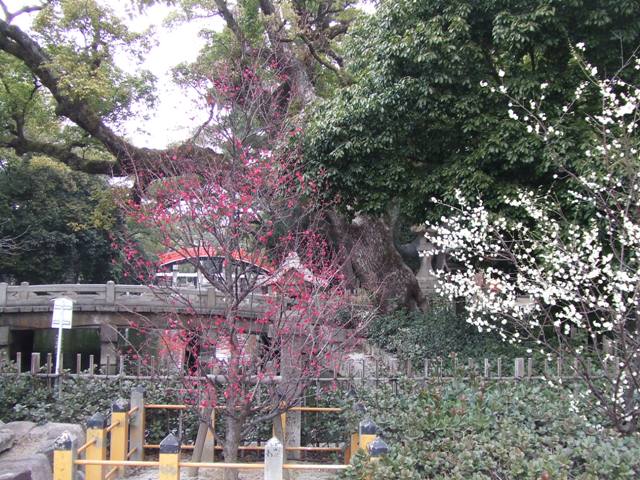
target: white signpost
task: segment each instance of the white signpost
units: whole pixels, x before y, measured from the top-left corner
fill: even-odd
[[[54,300],[54,304],[52,320],[52,328],[58,328],[57,344],[56,349],[56,353],[55,374],[59,376],[62,365],[62,339],[63,329],[72,329],[73,300],[63,297]]]

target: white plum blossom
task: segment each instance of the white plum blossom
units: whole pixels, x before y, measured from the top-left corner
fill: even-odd
[[[504,199],[505,203],[522,213],[519,221],[489,211],[480,199],[471,200],[460,191],[456,193],[457,205],[440,222],[427,224],[427,235],[434,248],[431,254],[446,252],[459,269],[439,273],[438,291],[451,300],[464,298],[468,321],[483,332],[494,332],[509,343],[519,343],[524,339],[533,340],[542,347],[542,353],[573,357],[577,373],[589,388],[579,396],[593,399],[593,406],[605,412],[621,432],[640,421],[640,335],[635,324],[640,325],[640,150],[637,124],[640,90],[617,79],[596,80],[597,68],[587,64],[585,70],[602,96],[602,112],[586,119],[594,129],[593,142],[586,151],[584,159],[592,168],[580,174],[564,168],[562,177],[571,183],[570,200],[576,208],[593,214],[588,220],[571,220],[550,193],[522,190],[517,195]],[[508,118],[522,122],[527,132],[548,142],[563,135],[562,123],[550,126],[538,100],[517,101],[509,96]],[[576,100],[584,94],[587,85],[584,81],[575,91]],[[563,118],[573,107],[569,105],[557,113]],[[562,384],[557,377],[550,384]],[[584,43],[575,47],[584,51]],[[518,115],[518,107],[527,115]],[[595,377],[592,368],[600,372]]]

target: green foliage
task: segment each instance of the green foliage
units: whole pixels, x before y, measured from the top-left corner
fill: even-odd
[[[338,91],[334,98],[319,105],[307,133],[307,158],[317,168],[327,172],[329,185],[351,211],[382,213],[393,203],[413,222],[423,221],[427,214],[439,215],[430,201],[433,196],[451,202],[455,188],[472,195],[480,192],[491,206],[499,206],[497,199],[519,187],[549,186],[558,167],[539,139],[527,134],[518,122],[508,117],[507,101],[501,93],[480,87],[481,80],[496,86],[503,84],[515,98],[538,98],[540,83],[549,82],[545,103],[549,117],[559,118],[562,106],[570,103],[575,88],[585,77],[573,57],[573,45],[582,41],[588,46],[585,55],[604,75],[620,68],[620,52],[628,56],[640,42],[640,6],[635,1],[554,0],[451,0],[383,0],[375,14],[354,25],[348,49],[348,61],[355,84]],[[589,127],[574,119],[564,138],[556,146],[568,166],[576,162]],[[575,107],[589,111],[594,102],[592,98]]]
[[[135,102],[142,101],[150,107],[154,101],[153,86],[154,77],[147,70],[140,70],[137,75],[127,74],[117,66],[114,58],[117,50],[140,63],[150,46],[148,35],[131,32],[126,26],[105,4],[92,0],[63,0],[58,2],[51,2],[37,14],[33,27],[39,39],[51,58],[51,65],[60,80],[60,86],[64,93],[79,101],[85,102],[98,114],[113,122],[122,120],[130,114],[130,108]]]
[[[587,419],[571,411],[563,391],[548,388],[545,384],[525,383],[501,383],[472,385],[461,383],[449,383],[445,385],[433,385],[417,394],[395,395],[388,389],[374,391],[362,398],[369,416],[379,425],[390,448],[388,456],[376,464],[367,464],[362,454],[354,462],[355,467],[340,478],[352,480],[370,478],[378,480],[420,480],[428,478],[465,480],[470,479],[541,479],[545,473],[552,479],[631,479],[640,476],[640,438],[636,436],[621,437],[616,431],[598,427],[601,420],[595,415]],[[351,427],[355,428],[361,418],[351,413]]]
[[[119,398],[129,399],[133,387],[142,386],[145,391],[145,401],[149,403],[172,404],[184,402],[184,386],[178,380],[161,382],[153,381],[136,382],[117,379],[109,380],[93,379],[88,376],[64,379],[61,392],[49,386],[46,380],[24,375],[1,375],[0,380],[0,419],[5,422],[26,420],[42,424],[48,422],[79,423],[83,424],[91,415],[100,412],[107,416],[110,414],[112,402]],[[151,410],[146,413],[146,441],[156,445],[171,431],[178,431],[180,427],[179,415],[174,411]],[[182,415],[182,427],[183,441],[187,443],[195,441],[198,424],[196,408],[184,411]],[[3,373],[11,371],[5,367]]]
[[[43,157],[35,157],[29,161],[11,160],[0,170],[0,232],[0,238],[15,238],[19,247],[10,255],[0,256],[0,268],[6,280],[27,281],[34,283],[52,283],[68,281],[103,282],[112,279],[114,263],[119,253],[112,243],[123,230],[122,222],[109,188],[104,179],[73,171],[62,164]]]
[[[447,358],[453,353],[464,363],[467,358],[482,359],[502,356],[510,358],[522,355],[522,351],[500,340],[497,336],[478,332],[477,328],[465,322],[463,316],[457,315],[453,305],[437,298],[430,309],[425,313],[402,311],[376,317],[369,326],[368,335],[371,342],[383,349],[395,355],[401,360],[411,360],[415,368],[422,368],[424,359]]]

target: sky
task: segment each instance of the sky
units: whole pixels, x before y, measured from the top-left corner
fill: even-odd
[[[156,86],[158,101],[152,112],[138,109],[135,116],[124,123],[122,133],[138,147],[162,148],[170,144],[187,138],[197,125],[206,119],[206,112],[196,105],[197,98],[194,93],[178,87],[171,82],[171,69],[182,62],[195,60],[199,51],[204,45],[203,39],[197,33],[205,25],[204,21],[194,21],[176,27],[168,28],[163,25],[163,21],[174,8],[161,5],[155,5],[147,9],[141,14],[130,8],[131,0],[112,0],[107,3],[122,18],[133,31],[141,31],[150,26],[155,27],[157,44],[152,48],[141,65],[136,65],[123,55],[116,56],[118,65],[130,73],[141,67],[152,72],[157,78]],[[38,0],[4,0],[10,11],[15,11],[24,6],[38,4]],[[33,16],[23,15],[14,21],[20,28],[28,29]],[[221,17],[206,20],[207,29],[222,29],[223,23]]]

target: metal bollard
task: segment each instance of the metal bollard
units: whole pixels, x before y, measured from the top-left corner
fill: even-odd
[[[170,433],[160,442],[159,467],[159,480],[180,480],[180,440],[174,435]]]
[[[77,457],[75,442],[68,431],[64,431],[54,442],[53,463],[53,480],[76,480],[76,470],[75,461]]]
[[[87,442],[94,441],[86,448],[86,460],[106,460],[107,444],[107,418],[98,412],[88,419],[87,424]],[[86,465],[85,476],[85,480],[102,480],[106,472],[104,465]]]

